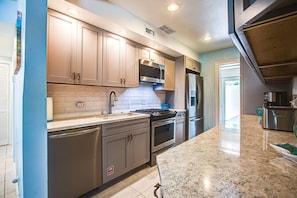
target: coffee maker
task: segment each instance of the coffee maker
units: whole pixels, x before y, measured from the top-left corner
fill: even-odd
[[[264,100],[262,118],[262,127],[266,129],[270,129],[284,131],[292,131],[295,117],[295,110],[289,106],[289,103],[287,97],[287,92],[264,92]]]

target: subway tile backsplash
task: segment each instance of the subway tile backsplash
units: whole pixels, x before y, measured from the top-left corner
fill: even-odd
[[[164,91],[154,91],[152,85],[148,84],[142,84],[137,88],[125,88],[103,87],[91,86],[75,85],[55,84],[47,83],[47,96],[53,98],[53,108],[54,120],[65,119],[73,117],[91,116],[108,112],[108,101],[109,95],[111,91],[115,91],[118,99],[114,104],[116,105],[112,108],[113,113],[119,113],[132,111],[137,109],[152,108],[160,108],[160,104],[165,102],[166,92]],[[76,105],[79,101],[81,105]]]

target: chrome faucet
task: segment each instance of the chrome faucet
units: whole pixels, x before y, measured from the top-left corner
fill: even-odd
[[[117,97],[115,91],[111,91],[109,95],[109,112],[107,113],[112,114],[112,108],[114,105],[114,101],[117,101]],[[114,94],[114,100],[111,100],[112,94]]]

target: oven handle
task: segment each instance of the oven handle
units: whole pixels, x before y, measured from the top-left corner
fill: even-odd
[[[175,118],[171,119],[169,119],[156,121],[152,122],[152,127],[156,127],[169,124],[174,124],[175,122]]]

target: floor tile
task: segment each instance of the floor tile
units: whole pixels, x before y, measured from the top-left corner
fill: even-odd
[[[124,189],[112,196],[110,197],[113,198],[135,198],[140,195],[140,193],[136,191],[132,188],[130,187],[128,187]]]
[[[16,191],[16,185],[14,184],[10,181],[7,181],[7,179],[4,185],[6,186],[4,186],[5,192],[5,196],[8,194],[15,193]]]
[[[15,170],[13,161],[12,146],[10,145],[6,145],[4,146],[0,146],[0,193],[0,198],[4,197],[7,198],[16,198],[17,196],[16,191],[17,193],[16,185],[12,183],[12,179],[15,178]]]
[[[0,197],[3,197],[4,195],[4,182],[0,182]]]
[[[141,193],[145,191],[152,186],[159,182],[159,178],[152,175],[147,175],[147,176],[142,178],[131,185],[132,188]]]
[[[136,197],[137,198],[147,198],[143,195],[141,194]]]
[[[154,193],[154,192],[156,188],[153,186],[152,186],[144,192],[141,194],[143,195],[147,198],[155,198]],[[161,196],[160,187],[156,192],[157,196],[160,198],[161,198]]]

